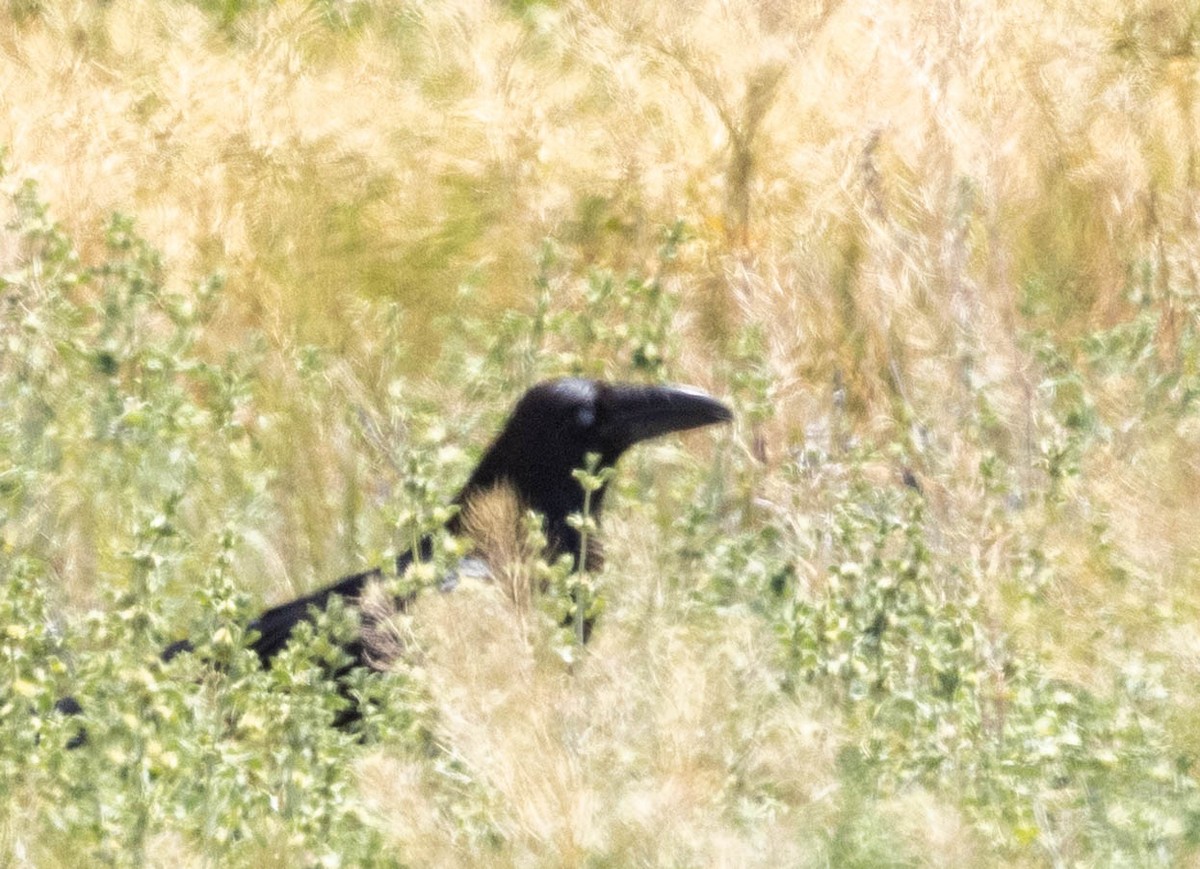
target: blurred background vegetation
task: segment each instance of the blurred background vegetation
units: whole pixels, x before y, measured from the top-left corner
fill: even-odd
[[[1200,589],[1200,168],[1200,3],[1191,0],[804,2],[315,2],[12,0],[0,10],[0,571],[0,865],[1174,865],[1195,862],[1200,844]],[[736,427],[645,448],[625,460],[607,518],[608,567],[597,580],[607,611],[582,662],[555,631],[552,613],[531,621],[485,591],[434,599],[401,625],[412,655],[359,690],[379,700],[365,743],[324,727],[338,699],[313,677],[329,646],[320,636],[266,674],[240,653],[241,627],[257,609],[384,559],[430,528],[523,388],[560,374],[697,383],[734,404]],[[156,661],[162,643],[188,633],[208,636],[225,669]],[[84,701],[91,746],[64,753],[73,726],[49,712],[67,690]]]

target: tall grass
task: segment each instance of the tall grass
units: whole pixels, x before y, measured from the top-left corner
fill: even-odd
[[[88,2],[25,0],[0,12],[0,341],[0,736],[0,847],[13,864],[909,865],[1179,863],[1195,860],[1200,821],[1197,787],[1200,523],[1197,165],[1200,8],[1195,2],[665,3]],[[430,529],[513,399],[537,378],[562,374],[698,382],[736,406],[734,433],[642,447],[618,471],[604,526],[608,566],[588,589],[601,616],[586,657],[576,658],[553,599],[534,605],[495,586],[427,600],[392,624],[405,651],[389,676],[364,678],[366,744],[325,727],[340,700],[316,675],[354,616],[337,612],[277,668],[262,674],[241,649],[243,624],[260,607],[387,558]],[[203,635],[222,669],[155,658],[163,642]],[[76,724],[50,712],[67,690],[84,700],[89,748],[62,751]]]

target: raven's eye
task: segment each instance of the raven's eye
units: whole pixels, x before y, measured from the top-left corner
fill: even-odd
[[[590,406],[582,406],[576,412],[576,421],[579,426],[583,428],[591,427],[595,421],[595,410]]]

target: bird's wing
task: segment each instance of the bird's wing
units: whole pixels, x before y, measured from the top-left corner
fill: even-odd
[[[258,655],[264,667],[269,665],[273,657],[286,646],[296,625],[303,621],[311,620],[313,610],[324,610],[333,597],[341,597],[352,603],[359,597],[369,582],[383,579],[383,573],[379,568],[349,576],[310,594],[266,610],[247,627],[259,636],[250,645]],[[414,553],[410,551],[399,556],[396,561],[396,572],[401,575],[414,562]],[[421,558],[429,557],[432,545],[426,540],[421,540]],[[408,600],[397,601],[398,606],[405,606]]]

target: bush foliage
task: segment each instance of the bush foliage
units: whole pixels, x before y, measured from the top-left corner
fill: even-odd
[[[871,4],[75,3],[14,3],[0,15],[0,137],[6,164],[0,182],[0,863],[18,865],[1174,865],[1195,861],[1200,845],[1196,566],[1200,565],[1200,352],[1195,5]],[[606,568],[574,576],[552,564],[445,595],[431,589],[464,544],[438,533],[451,498],[517,396],[540,378],[564,375],[700,383],[734,406],[735,426],[637,448],[613,475],[603,524],[574,520],[606,543]],[[325,679],[358,615],[337,605],[301,632],[268,672],[244,646],[246,625],[262,607],[394,558],[426,533],[439,534],[435,561],[387,582],[426,593],[389,623],[401,654],[387,673],[359,673],[348,689],[366,713],[351,732],[329,727],[348,699]],[[198,653],[161,661],[161,648],[187,635]],[[530,608],[510,592],[518,583],[547,589]],[[79,717],[54,710],[65,695],[80,701]]]

